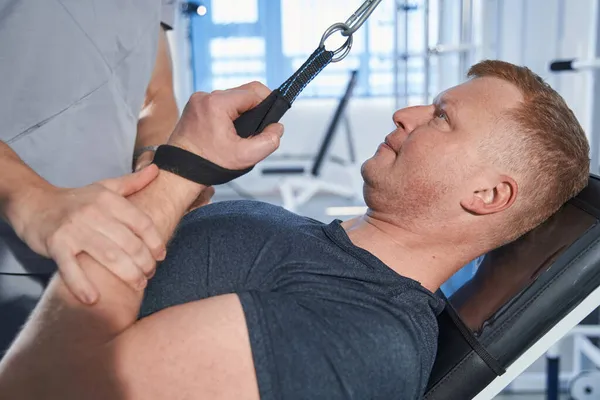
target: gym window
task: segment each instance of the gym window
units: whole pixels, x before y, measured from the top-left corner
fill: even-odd
[[[275,89],[288,78],[307,58],[316,48],[324,31],[334,21],[342,22],[361,4],[363,0],[206,0],[207,12],[204,16],[192,15],[190,29],[194,78],[194,90],[208,91],[227,88],[254,80],[258,80]],[[381,4],[362,29],[355,34],[353,49],[349,56],[341,62],[332,64],[317,77],[303,92],[302,96],[318,98],[341,96],[347,84],[351,70],[359,69],[359,81],[355,90],[355,96],[368,96],[391,97],[394,93],[393,87],[394,65],[393,61],[394,13],[395,2],[381,2]],[[423,90],[423,64],[420,58],[409,60],[407,89],[410,95],[419,95]],[[408,16],[414,29],[422,29],[423,11],[417,7]],[[410,42],[408,52],[422,52],[423,45],[416,34],[416,40]],[[342,43],[342,35],[333,35],[327,43],[329,49]],[[399,32],[401,43],[403,32]]]

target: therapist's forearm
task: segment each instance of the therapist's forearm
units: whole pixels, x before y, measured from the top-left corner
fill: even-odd
[[[22,161],[16,153],[5,143],[0,140],[0,217],[12,225],[15,230],[19,230],[25,222],[32,210],[32,203],[39,200],[39,196],[44,190],[53,187]]]
[[[166,94],[159,98],[155,99],[144,108],[138,123],[138,132],[135,145],[133,171],[139,170],[152,162],[154,155],[153,146],[157,146],[166,143],[176,124],[178,119],[178,110],[173,97]]]
[[[94,327],[94,332],[74,332],[73,340],[101,340],[121,331],[130,325],[136,320],[143,296],[143,291],[134,290],[86,254],[80,254],[77,258],[81,266],[100,294],[99,301],[92,306],[84,305],[76,299],[61,280],[57,279],[48,289],[48,297],[66,306],[61,315],[55,314],[51,319],[64,318],[64,324],[53,324],[62,327],[64,334],[70,334],[79,323]],[[129,200],[152,219],[164,241],[168,242],[183,215],[205,187],[161,170],[158,177],[144,189],[129,197]]]
[[[137,155],[133,168],[135,170],[150,163],[153,158],[153,151],[147,151],[140,154],[140,150],[149,146],[155,146],[165,143],[171,134],[177,122],[179,114],[174,93],[172,62],[166,33],[161,27],[159,31],[156,61],[147,89],[142,110],[140,114],[137,129],[137,135],[135,147]]]
[[[20,337],[25,337],[25,346],[19,345],[19,339],[15,344],[15,352],[31,347],[46,351],[53,351],[48,347],[44,347],[46,340],[74,341],[79,342],[89,340],[99,342],[111,337],[135,321],[144,292],[133,289],[85,253],[81,253],[76,257],[79,264],[100,294],[99,300],[93,305],[85,305],[76,299],[64,283],[60,275],[56,275]],[[168,241],[185,212],[205,187],[183,179],[166,171],[160,171],[158,176],[145,188],[128,198],[131,202],[152,219],[164,241]],[[36,343],[27,343],[27,337],[36,337]],[[56,332],[52,332],[46,325],[51,325]]]
[[[100,294],[99,300],[92,306],[85,305],[78,301],[66,286],[59,275],[55,276],[29,320],[6,355],[0,362],[0,391],[15,398],[41,398],[37,388],[53,388],[53,382],[66,382],[70,379],[76,379],[79,373],[83,376],[92,367],[91,363],[103,357],[111,357],[106,353],[105,346],[136,321],[144,292],[134,290],[84,252],[77,256],[77,261]],[[133,203],[152,218],[165,242],[170,238],[183,215],[205,187],[185,180],[162,170],[156,179],[141,191],[129,198]],[[49,395],[59,395],[66,388],[54,387],[58,391]],[[92,374],[93,378],[103,378]]]
[[[157,93],[153,99],[145,106],[140,116],[137,128],[136,149],[148,146],[157,145],[166,143],[176,124],[179,116],[178,108],[173,93],[166,89],[164,93]]]

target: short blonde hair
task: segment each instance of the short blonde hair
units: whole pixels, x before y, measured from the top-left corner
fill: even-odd
[[[565,203],[586,187],[589,177],[589,145],[584,131],[574,114],[561,96],[540,77],[527,68],[496,60],[486,60],[472,66],[468,73],[468,78],[495,77],[511,83],[521,91],[524,99],[522,104],[508,112],[507,118],[517,128],[511,131],[509,148],[516,151],[510,161],[527,179],[523,182],[519,182],[519,190],[526,200],[519,205],[519,214],[512,222],[515,235],[512,240],[538,225],[552,215]]]

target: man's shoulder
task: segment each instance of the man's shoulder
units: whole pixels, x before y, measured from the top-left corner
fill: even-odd
[[[273,220],[302,221],[307,222],[312,220],[293,213],[280,206],[264,202],[251,200],[236,200],[232,201],[221,201],[213,203],[197,209],[187,215],[181,222],[186,223],[199,220],[216,219],[224,220],[229,219],[234,219],[238,221],[241,219],[254,220]]]
[[[193,211],[183,218],[180,225],[180,229],[199,228],[215,231],[223,230],[247,234],[252,232],[256,235],[277,233],[285,231],[300,233],[301,226],[312,227],[322,227],[322,223],[296,214],[276,205],[259,201],[245,200],[238,200],[234,201],[222,201],[210,204]]]
[[[240,297],[244,306],[254,351],[268,361],[267,365],[257,365],[259,381],[265,385],[288,377],[304,387],[305,398],[323,397],[324,393],[330,399],[347,398],[347,390],[352,393],[352,398],[420,398],[425,388],[435,354],[437,327],[434,313],[411,309],[408,304],[390,299],[386,302],[361,296],[353,301],[336,301],[306,294],[262,293],[242,293]],[[282,381],[278,383],[284,392],[282,398],[289,394]],[[287,371],[284,378],[272,371]],[[265,350],[265,337],[269,337],[268,346]],[[310,369],[306,368],[306,362],[310,362]]]
[[[369,386],[379,387],[379,394],[384,398],[420,398],[425,389],[437,349],[438,325],[434,310],[429,307],[426,300],[420,299],[414,308],[408,304],[390,299],[389,307],[379,306],[374,302],[364,307],[359,307],[344,317],[339,323],[347,338],[358,348],[358,360],[364,369],[360,374],[374,377],[362,383],[368,387],[359,386],[365,398],[374,395]]]

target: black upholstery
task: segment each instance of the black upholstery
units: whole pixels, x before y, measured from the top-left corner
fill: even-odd
[[[485,255],[474,277],[448,299],[446,308],[439,318],[440,332],[437,357],[425,396],[428,400],[471,399],[488,385],[497,376],[493,367],[506,368],[570,312],[600,285],[600,178],[591,175],[588,187],[546,222],[518,240]],[[484,349],[477,352],[469,341],[475,341]]]

